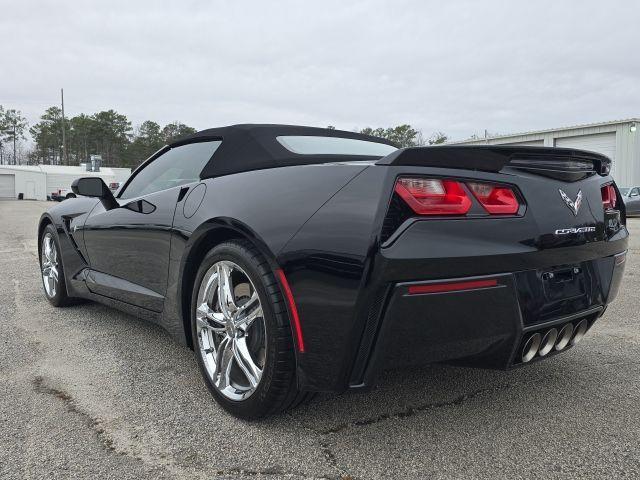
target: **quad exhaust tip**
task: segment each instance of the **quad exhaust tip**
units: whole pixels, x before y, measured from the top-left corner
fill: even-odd
[[[545,332],[537,332],[530,335],[525,342],[522,351],[522,363],[527,363],[534,359],[536,356],[543,357],[551,353],[554,349],[559,352],[578,343],[586,334],[590,324],[586,318],[579,321],[575,326],[572,322],[567,323],[560,328],[551,328]]]
[[[575,345],[583,338],[586,333],[588,329],[588,322],[585,318],[579,322],[575,328],[571,341],[571,345]]]
[[[570,342],[573,336],[574,328],[572,323],[568,323],[563,326],[558,335],[558,338],[555,347],[556,351],[560,351],[566,348]]]
[[[542,339],[540,333],[535,333],[529,337],[529,338],[525,343],[522,353],[522,362],[526,363],[532,360],[538,352]]]
[[[552,351],[556,343],[558,336],[558,331],[556,328],[552,328],[545,333],[542,339],[540,348],[538,353],[542,358]]]

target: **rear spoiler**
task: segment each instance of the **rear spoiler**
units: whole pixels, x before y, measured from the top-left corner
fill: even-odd
[[[568,148],[524,146],[496,146],[492,145],[470,146],[459,146],[412,147],[398,150],[376,162],[376,165],[415,166],[462,169],[491,172],[499,172],[506,166],[549,174],[554,172],[565,177],[576,180],[590,174],[597,173],[603,176],[610,174],[611,160],[607,157],[598,153]]]

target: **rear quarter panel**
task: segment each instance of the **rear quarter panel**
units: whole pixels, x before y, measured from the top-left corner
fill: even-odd
[[[368,167],[368,163],[363,163],[296,166],[254,171],[208,179],[200,183],[206,187],[202,200],[194,213],[190,207],[193,203],[188,194],[178,202],[176,208],[170,258],[169,281],[163,325],[169,332],[184,342],[189,343],[182,320],[188,309],[188,297],[182,294],[190,290],[188,273],[198,268],[192,264],[195,252],[214,247],[209,240],[212,231],[221,230],[234,231],[251,239],[276,269],[278,265],[277,255],[308,219],[350,181]]]
[[[375,289],[369,288],[377,281],[373,278],[383,216],[389,202],[392,179],[388,168],[372,166],[352,181],[320,209],[282,250],[278,256],[278,264],[283,265],[297,304],[301,319],[306,349],[298,364],[298,375],[305,388],[316,390],[344,390],[348,381],[349,371],[361,338],[363,316],[357,313],[368,310],[368,304],[374,301]]]

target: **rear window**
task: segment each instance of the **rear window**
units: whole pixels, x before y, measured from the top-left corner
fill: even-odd
[[[390,145],[363,140],[335,137],[313,136],[278,136],[276,140],[288,150],[296,154],[319,155],[354,155],[382,157],[394,152],[396,148]]]

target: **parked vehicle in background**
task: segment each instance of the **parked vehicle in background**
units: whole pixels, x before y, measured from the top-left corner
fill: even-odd
[[[70,188],[68,189],[59,189],[56,191],[51,193],[51,199],[55,201],[62,201],[66,199],[72,198],[76,198],[76,196]]]
[[[626,208],[626,212],[628,216],[640,215],[640,186],[635,186],[633,187],[624,187],[619,189],[624,203]]]
[[[63,188],[56,191],[52,192],[50,196],[51,200],[58,201],[62,201],[71,198],[76,198],[76,194],[70,189]],[[109,188],[115,195],[115,193],[121,185],[120,182],[109,182]]]

